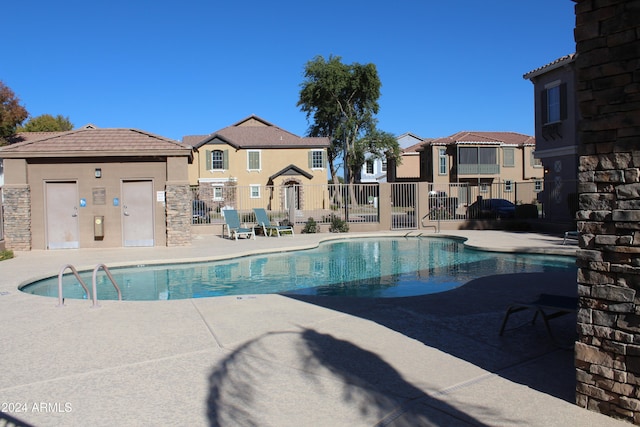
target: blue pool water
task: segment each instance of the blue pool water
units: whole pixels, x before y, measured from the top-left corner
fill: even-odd
[[[121,288],[124,300],[157,300],[274,293],[289,293],[338,296],[373,297],[390,297],[411,296],[442,292],[458,287],[475,278],[497,274],[575,270],[575,260],[571,257],[496,253],[467,249],[460,241],[441,238],[361,238],[321,244],[317,249],[242,257],[215,262],[110,268],[112,275]],[[58,276],[25,285],[21,290],[27,293],[54,297],[58,297]],[[117,299],[116,291],[102,270],[97,276],[98,299]],[[63,280],[64,298],[86,298],[82,289],[73,275],[64,275]],[[81,272],[84,282],[91,288],[92,272]]]

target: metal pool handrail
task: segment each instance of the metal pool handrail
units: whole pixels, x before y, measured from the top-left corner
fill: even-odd
[[[73,265],[69,264],[63,266],[60,271],[58,277],[58,307],[64,306],[64,302],[62,286],[62,277],[66,269],[70,269],[81,285],[85,291],[87,299],[91,298],[90,297],[88,288]]]
[[[98,264],[93,271],[92,285],[93,297],[93,307],[99,307],[97,297],[97,283],[96,279],[98,270],[102,268],[111,282],[115,288],[117,292],[118,296],[118,300],[121,301],[122,297],[121,291],[119,287],[105,264]]]

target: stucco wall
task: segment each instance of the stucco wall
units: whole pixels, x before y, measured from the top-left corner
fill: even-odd
[[[163,197],[157,197],[158,193],[164,194],[167,170],[165,162],[94,162],[88,161],[84,163],[49,163],[31,162],[27,164],[28,183],[30,188],[32,245],[32,249],[46,249],[45,183],[49,181],[77,181],[78,197],[86,201],[86,207],[78,205],[80,248],[119,247],[123,245],[121,192],[123,180],[149,180],[153,181],[154,203],[153,216],[154,224],[154,240],[156,246],[166,246],[165,207]],[[95,240],[93,230],[94,216],[104,216],[104,239]],[[101,178],[95,178],[95,168],[101,169]]]

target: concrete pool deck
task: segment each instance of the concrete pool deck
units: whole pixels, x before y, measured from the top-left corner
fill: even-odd
[[[480,278],[449,292],[418,297],[386,299],[329,298],[276,295],[254,295],[151,302],[103,301],[94,309],[88,300],[67,300],[64,308],[57,307],[57,299],[20,293],[17,286],[38,278],[55,275],[66,264],[92,269],[99,262],[111,266],[212,259],[267,251],[309,248],[332,234],[231,241],[215,236],[195,236],[191,247],[165,248],[90,249],[18,252],[15,258],[0,262],[0,406],[0,425],[71,426],[187,425],[192,426],[477,426],[481,425],[582,426],[614,426],[627,424],[578,407],[574,403],[575,375],[572,352],[550,341],[541,322],[510,330],[501,337],[497,334],[506,305],[515,300],[530,300],[541,292],[576,294],[575,275],[560,273],[515,274]],[[575,242],[563,246],[561,237],[536,234],[470,230],[444,232],[440,235],[465,237],[469,246],[491,250],[575,254]],[[552,320],[557,343],[569,346],[575,338],[575,315]],[[513,325],[521,324],[526,318],[513,315]],[[353,232],[350,237],[374,236]],[[374,235],[406,235],[402,232]]]

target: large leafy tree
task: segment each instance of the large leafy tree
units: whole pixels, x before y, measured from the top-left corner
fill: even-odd
[[[61,115],[53,116],[49,114],[45,114],[31,118],[24,125],[17,128],[18,132],[45,132],[68,131],[73,129],[73,125],[69,119],[69,118]]]
[[[9,137],[15,134],[16,128],[28,117],[28,113],[25,107],[21,105],[19,99],[10,88],[0,81],[0,145],[4,145]]]
[[[401,150],[397,140],[393,134],[375,129],[357,140],[354,148],[354,152],[349,161],[349,169],[354,177],[361,171],[363,166],[367,159],[367,153],[370,159],[395,159],[399,162],[401,159]]]
[[[309,136],[328,137],[332,140],[328,153],[328,158],[331,177],[334,183],[338,183],[339,158],[343,158],[347,183],[353,183],[364,161],[363,148],[377,147],[381,133],[376,130],[377,121],[375,117],[379,109],[379,101],[381,84],[375,64],[343,64],[339,56],[330,56],[326,61],[321,55],[306,63],[304,75],[305,80],[301,85],[300,98],[297,105],[305,112],[311,124],[308,132]],[[385,137],[385,143],[389,142]]]

